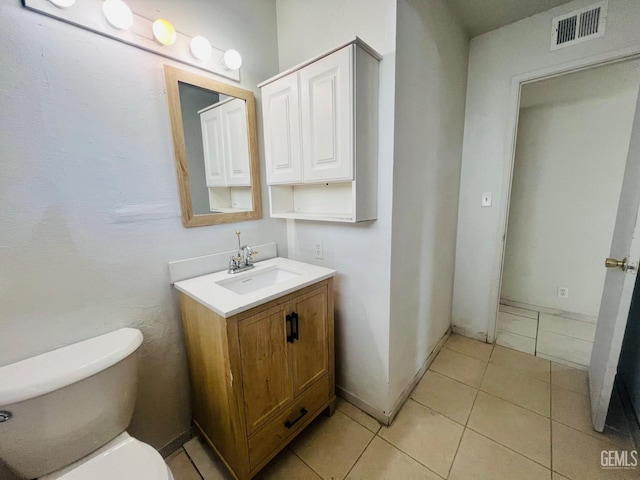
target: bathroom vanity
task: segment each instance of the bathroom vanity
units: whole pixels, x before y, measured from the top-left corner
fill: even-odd
[[[233,274],[223,271],[175,283],[180,293],[184,332],[189,364],[194,422],[199,431],[237,478],[242,480],[251,478],[317,416],[324,411],[332,414],[335,401],[333,294],[333,270],[278,257],[258,263],[251,271]]]

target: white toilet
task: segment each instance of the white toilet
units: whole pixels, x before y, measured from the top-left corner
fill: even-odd
[[[158,452],[150,446],[131,437],[126,431],[132,415],[136,397],[138,356],[136,352],[142,341],[142,333],[137,329],[125,328],[68,346],[0,368],[0,459],[19,476],[29,479],[52,480],[173,480],[173,476]]]

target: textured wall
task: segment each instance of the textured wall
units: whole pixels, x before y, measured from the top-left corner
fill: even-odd
[[[287,224],[288,246],[291,258],[336,269],[336,379],[339,389],[364,401],[380,413],[384,412],[388,385],[389,351],[389,301],[393,148],[393,121],[395,58],[395,1],[391,0],[333,0],[322,2],[303,2],[296,0],[277,0],[280,69],[284,70],[353,39],[357,35],[384,56],[380,64],[379,89],[378,220],[354,225],[288,220]],[[314,259],[314,243],[320,239],[324,246],[324,260]]]
[[[463,152],[460,189],[453,305],[453,326],[467,335],[484,339],[494,325],[497,313],[502,254],[502,241],[507,210],[508,190],[511,168],[511,151],[506,151],[512,135],[512,118],[516,103],[511,91],[512,79],[520,75],[534,75],[544,69],[567,68],[574,64],[603,58],[616,52],[622,54],[640,50],[640,1],[609,0],[605,36],[552,52],[548,49],[552,19],[557,16],[594,3],[590,0],[577,0],[474,38],[470,44]],[[482,192],[493,192],[493,208],[481,208],[480,201]]]
[[[394,161],[393,180],[393,222],[392,235],[390,345],[391,381],[388,403],[393,404],[422,366],[437,343],[450,327],[458,196],[463,133],[468,50],[468,40],[460,25],[451,13],[445,1],[402,0],[398,2],[396,66]]]
[[[187,430],[190,422],[188,383],[177,295],[169,284],[167,262],[230,249],[235,247],[235,229],[243,229],[243,240],[252,245],[276,240],[282,254],[286,254],[286,237],[283,223],[269,220],[189,229],[181,227],[170,124],[162,67],[166,63],[180,64],[24,9],[19,0],[1,0],[0,5],[0,147],[0,366],[64,345],[125,326],[137,327],[144,333],[138,402],[130,432],[158,449]],[[128,2],[136,12],[148,9],[147,16],[166,15],[185,33],[208,35],[215,46],[238,49],[244,56],[241,86],[257,92],[256,83],[278,72],[275,2],[249,0],[193,2],[147,2]]]

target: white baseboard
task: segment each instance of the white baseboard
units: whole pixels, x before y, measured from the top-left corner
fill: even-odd
[[[384,411],[367,403],[367,402],[355,395],[349,392],[339,385],[336,385],[336,394],[345,400],[377,420],[384,425],[388,425],[388,417],[386,416]]]
[[[463,327],[456,326],[452,326],[451,330],[454,333],[460,335],[480,341],[487,344],[487,336],[485,333],[473,332]]]

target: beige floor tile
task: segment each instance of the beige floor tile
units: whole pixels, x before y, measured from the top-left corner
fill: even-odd
[[[432,472],[418,462],[395,447],[378,437],[375,437],[358,461],[347,477],[347,480],[389,480],[393,479],[412,480],[441,480],[441,477]]]
[[[184,444],[184,448],[204,480],[232,480],[233,477],[221,460],[208,444],[199,437],[195,437]]]
[[[289,480],[293,479],[300,480],[321,480],[321,478],[298,457],[290,449],[286,448],[276,456],[255,478],[255,480]]]
[[[487,362],[492,352],[493,345],[478,341],[461,335],[451,334],[444,346],[444,347],[458,352]]]
[[[596,328],[596,324],[567,318],[560,316],[541,313],[539,319],[539,327],[540,331],[546,331],[588,341],[593,342]]]
[[[556,385],[586,396],[589,396],[588,371],[573,368],[553,362],[551,364],[551,382]]]
[[[471,430],[466,429],[449,476],[449,480],[467,480],[471,479],[478,480],[548,480],[552,477],[550,470]]]
[[[606,425],[603,434],[594,430],[592,424],[590,398],[555,385],[552,388],[552,419],[563,424],[606,442],[616,445],[620,448],[628,447],[630,439],[626,430],[619,431]]]
[[[538,320],[536,319],[504,312],[499,312],[498,317],[498,330],[502,330],[508,332],[533,339],[535,344],[535,339],[537,335],[538,325]]]
[[[564,360],[580,365],[588,366],[589,365],[593,342],[586,341],[581,339],[567,336],[548,331],[541,330],[538,334],[537,341],[537,353]]]
[[[550,362],[544,359],[503,347],[496,346],[493,351],[490,361],[491,363],[516,370],[523,374],[536,378],[536,379],[550,383]]]
[[[556,472],[553,472],[552,475],[552,480],[571,480],[561,475]]]
[[[481,391],[478,394],[467,425],[468,427],[497,442],[545,466],[550,468],[550,419]]]
[[[425,374],[412,393],[411,398],[425,406],[463,425],[465,425],[471,411],[477,390],[433,371],[428,370]]]
[[[303,433],[290,444],[291,450],[324,479],[337,478],[344,478],[373,438],[374,434],[337,409],[332,417],[319,416]]]
[[[190,460],[185,451],[181,449],[179,453],[173,455],[167,459],[167,463],[173,475],[175,480],[202,480],[202,478]]]
[[[390,442],[404,452],[443,477],[447,476],[455,455],[464,427],[453,421],[409,399],[402,408],[394,422],[390,427],[383,427],[378,435]]]
[[[375,434],[380,429],[381,425],[378,421],[347,401],[339,397],[338,396],[336,403],[336,408]]]
[[[518,371],[493,364],[489,364],[485,373],[480,389],[486,392],[520,406],[528,409],[545,416],[550,416],[550,384],[525,375],[520,374]]]
[[[531,355],[535,355],[536,339],[505,331],[504,331],[499,328],[496,334],[496,344],[504,347],[522,352]]]
[[[439,353],[429,369],[475,388],[479,388],[486,366],[486,362],[468,356],[445,348],[443,348]]]
[[[611,444],[553,421],[553,470],[572,480],[599,480],[636,479],[640,477],[640,467],[630,470],[604,470],[601,465],[601,451],[616,450]]]

